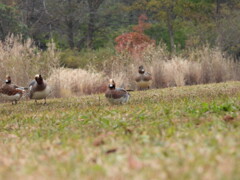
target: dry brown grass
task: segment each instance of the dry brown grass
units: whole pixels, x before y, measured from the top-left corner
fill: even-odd
[[[60,69],[55,69],[52,74],[47,80],[50,85],[55,89],[55,93],[54,95],[58,97],[66,97],[77,96],[81,95],[97,93],[101,93],[105,91],[107,87],[106,84],[107,81],[103,74],[88,70],[79,69],[75,69],[59,68]]]
[[[200,84],[224,82],[231,80],[239,80],[240,74],[238,62],[234,62],[231,58],[227,57],[218,49],[214,49],[207,46],[194,50],[189,51],[184,55],[172,56],[171,58],[164,45],[156,47],[151,47],[144,52],[142,56],[137,56],[133,57],[127,54],[118,54],[104,61],[102,71],[95,70],[94,65],[87,68],[89,69],[73,69],[59,68],[59,59],[53,44],[45,53],[40,51],[34,46],[33,41],[28,40],[23,43],[20,37],[9,37],[5,43],[0,43],[0,77],[3,81],[7,73],[10,74],[14,82],[25,87],[35,74],[40,73],[45,77],[54,90],[53,96],[58,97],[66,97],[83,95],[88,94],[101,93],[105,91],[110,78],[114,79],[118,87],[122,87],[128,89],[137,89],[134,80],[138,72],[138,65],[144,65],[146,70],[152,74],[153,78],[152,88],[159,88]]]
[[[152,88],[162,88],[166,87],[179,86],[199,84],[214,83],[223,82],[231,80],[239,80],[240,74],[239,67],[239,63],[235,62],[229,57],[224,56],[224,54],[218,49],[209,48],[209,46],[202,47],[196,50],[190,50],[185,57],[181,55],[170,57],[164,46],[160,47],[150,48],[144,53],[142,57],[132,57],[125,54],[116,56],[106,65],[104,69],[107,76],[118,77],[122,77],[121,82],[122,87],[128,87],[132,89],[135,89],[134,77],[137,75],[138,65],[144,65],[146,70],[151,73],[153,77],[153,81]]]
[[[224,56],[220,50],[216,49],[212,49],[207,46],[197,49],[199,50],[193,50],[188,52],[188,56],[183,57],[181,56],[176,56],[170,57],[165,48],[163,47],[150,48],[144,53],[142,57],[132,57],[126,54],[119,54],[113,57],[109,60],[106,60],[102,72],[97,72],[92,69],[88,70],[76,69],[78,70],[62,69],[56,70],[50,78],[50,81],[60,94],[54,94],[58,96],[67,96],[89,94],[100,93],[105,91],[108,83],[108,79],[113,78],[117,84],[118,87],[122,87],[128,89],[136,89],[136,87],[134,79],[138,72],[138,65],[144,65],[146,70],[152,74],[153,80],[152,88],[161,88],[177,86],[223,82],[231,80],[239,80],[240,74],[239,67],[239,63],[235,62],[230,58]]]
[[[29,39],[23,42],[22,38],[20,37],[9,36],[4,42],[0,42],[0,78],[2,83],[8,73],[12,77],[12,81],[22,86],[26,86],[31,79],[33,79],[35,74],[41,73],[45,77],[51,74],[53,68],[59,67],[59,63],[55,48],[53,44],[49,44],[49,47],[47,51],[43,52],[36,48],[33,41]]]

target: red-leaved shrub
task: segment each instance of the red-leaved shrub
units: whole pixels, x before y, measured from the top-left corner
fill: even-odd
[[[150,27],[151,26],[150,24],[145,22],[147,20],[147,16],[145,15],[141,15],[138,20],[138,25],[134,26],[133,29],[134,32],[126,33],[119,36],[115,39],[115,41],[117,44],[115,47],[118,52],[123,52],[127,51],[129,53],[133,55],[137,55],[136,54],[140,55],[143,50],[149,46],[155,44],[155,41],[153,40],[148,36],[144,34],[144,30]]]

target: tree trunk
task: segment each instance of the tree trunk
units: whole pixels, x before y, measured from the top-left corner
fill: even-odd
[[[216,0],[216,15],[218,16],[220,13],[220,0]]]
[[[67,24],[68,28],[67,37],[68,35],[68,43],[70,48],[73,49],[75,45],[74,42],[74,38],[73,27],[73,23],[71,19]]]
[[[6,34],[5,36],[4,30],[1,24],[0,25],[0,40],[3,41],[4,41]]]
[[[220,22],[221,14],[220,10],[221,8],[221,0],[216,0],[216,12],[215,16],[216,26],[216,32],[217,36],[216,40],[216,44],[220,47],[222,43],[221,41],[222,37],[221,39],[221,34],[219,30],[220,30],[220,26],[221,26]]]
[[[93,43],[94,33],[96,29],[95,26],[96,28],[96,15],[98,10],[100,6],[103,2],[105,0],[88,0],[89,14],[88,28],[87,37],[87,47],[92,49],[93,47]]]
[[[95,20],[96,16],[95,14],[95,10],[91,9],[90,10],[88,25],[87,41],[87,48],[88,48],[92,49],[93,47],[93,39],[95,28]]]
[[[70,15],[66,17],[67,33],[68,43],[70,48],[73,49],[75,47],[74,40],[74,18],[71,14],[72,8],[73,7],[72,0],[68,0],[68,11]]]
[[[171,54],[174,54],[176,50],[175,48],[174,39],[174,33],[172,20],[171,15],[171,13],[168,13],[168,17],[167,22],[168,30],[170,41],[170,50]]]

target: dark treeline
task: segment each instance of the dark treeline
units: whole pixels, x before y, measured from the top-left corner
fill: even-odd
[[[240,0],[0,0],[0,40],[4,41],[9,34],[20,34],[24,37],[31,37],[41,49],[47,48],[47,43],[53,39],[59,49],[73,49],[79,51],[86,49],[95,49],[113,47],[115,38],[123,33],[132,31],[132,27],[138,23],[138,17],[142,14],[146,14],[148,18],[148,23],[151,23],[151,27],[144,32],[157,42],[165,42],[170,52],[174,52],[188,48],[194,48],[206,43],[212,46],[218,46],[224,51],[236,57],[240,56]]]

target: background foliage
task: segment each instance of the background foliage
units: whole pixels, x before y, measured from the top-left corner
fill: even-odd
[[[222,51],[226,52],[236,58],[240,57],[240,30],[239,26],[240,18],[240,2],[236,0],[172,0],[134,0],[130,1],[122,0],[22,0],[2,0],[0,3],[0,38],[3,43],[9,34],[20,34],[24,37],[33,39],[35,43],[39,48],[44,50],[48,48],[47,44],[53,39],[58,49],[63,50],[62,59],[64,66],[73,67],[83,67],[86,63],[85,59],[81,62],[80,58],[69,58],[68,54],[74,54],[74,57],[80,57],[89,51],[94,50],[92,53],[99,52],[95,50],[109,48],[114,50],[115,44],[115,38],[123,34],[133,32],[132,27],[138,25],[138,17],[144,14],[148,17],[147,23],[152,25],[143,32],[158,44],[165,43],[170,53],[180,53],[184,50],[191,48],[197,48],[207,43],[212,47],[220,47]]]

